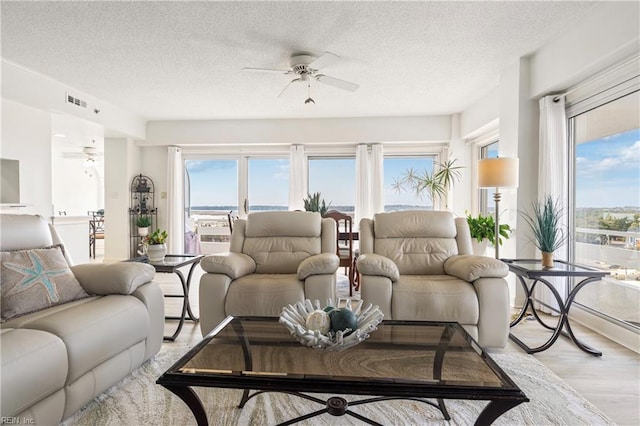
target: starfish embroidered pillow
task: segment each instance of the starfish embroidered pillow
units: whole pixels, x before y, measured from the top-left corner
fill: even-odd
[[[81,286],[71,271],[64,257],[60,246],[48,248],[23,250],[4,252],[0,253],[1,264],[0,268],[1,308],[0,320],[5,321],[22,315],[89,296]]]

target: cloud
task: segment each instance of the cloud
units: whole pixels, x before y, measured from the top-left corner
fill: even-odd
[[[236,162],[227,160],[187,160],[186,163],[186,167],[189,173],[202,173],[207,171],[214,170],[231,169],[236,167]]]
[[[618,173],[622,170],[637,169],[640,162],[640,141],[637,141],[630,145],[623,146],[614,151],[610,151],[607,156],[598,158],[576,157],[576,163],[578,174],[581,176],[611,172]]]

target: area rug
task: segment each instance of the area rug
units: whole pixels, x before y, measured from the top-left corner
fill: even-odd
[[[106,391],[65,422],[64,426],[87,425],[191,425],[196,423],[192,413],[181,400],[162,387],[155,384],[155,380],[175,361],[189,349],[165,344],[160,353],[118,384]],[[521,388],[531,401],[517,406],[501,416],[494,425],[608,425],[615,424],[557,376],[532,356],[523,354],[494,354],[493,358]],[[241,391],[209,388],[194,388],[203,402],[210,425],[273,425],[322,408],[319,404],[290,395],[275,393],[263,394],[251,399],[243,409],[236,408],[241,396]],[[389,401],[356,406],[352,410],[384,425],[472,425],[487,401],[446,401],[451,421],[445,421],[439,411],[427,405],[411,401]],[[328,414],[323,415],[298,423],[302,425],[340,425],[364,424],[350,416],[334,417]],[[345,397],[350,400],[360,397]]]

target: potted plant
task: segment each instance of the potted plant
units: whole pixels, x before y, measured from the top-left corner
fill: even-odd
[[[536,201],[532,203],[531,213],[525,212],[520,212],[524,219],[530,227],[533,235],[533,243],[542,253],[542,266],[547,267],[553,267],[553,252],[562,246],[568,240],[568,234],[562,224],[562,218],[564,214],[564,210],[558,200],[554,200],[551,195],[546,195],[543,201]]]
[[[307,211],[318,212],[323,215],[327,212],[331,204],[332,203],[326,204],[325,200],[321,198],[321,192],[317,192],[312,195],[308,193],[308,197],[303,200],[305,209]]]
[[[457,159],[450,159],[442,163],[437,163],[437,169],[432,173],[425,171],[420,172],[416,171],[412,168],[408,169],[400,178],[395,178],[392,187],[397,192],[408,190],[412,190],[417,196],[421,196],[425,191],[434,204],[437,201],[445,201],[446,208],[446,200],[449,189],[461,178],[460,170],[464,167],[455,165]]]
[[[474,247],[474,253],[477,254],[484,255],[488,242],[495,246],[495,221],[493,215],[489,215],[485,216],[479,213],[476,218],[467,213],[466,219],[469,226],[472,239],[472,243]],[[502,245],[502,239],[508,239],[512,230],[508,224],[499,224],[499,233],[498,244]]]
[[[166,254],[166,245],[165,243],[168,236],[167,232],[163,230],[157,229],[149,235],[144,238],[144,244],[146,248],[146,253],[148,257],[150,262],[159,262],[163,261]]]
[[[146,237],[149,233],[149,229],[152,224],[151,216],[143,215],[139,216],[136,220],[136,224],[138,228],[138,235],[142,237]]]

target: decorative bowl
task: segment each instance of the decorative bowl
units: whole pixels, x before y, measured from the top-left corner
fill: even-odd
[[[348,329],[336,332],[330,331],[324,334],[317,330],[311,330],[307,328],[307,317],[316,310],[324,310],[317,299],[314,304],[308,299],[303,302],[299,302],[294,305],[288,305],[283,308],[279,321],[288,329],[292,336],[304,346],[332,351],[340,351],[353,346],[367,339],[372,331],[376,330],[378,325],[383,320],[383,315],[378,306],[369,305],[366,309],[362,309],[363,301],[359,301],[353,306],[349,298],[344,304],[341,299],[334,305],[329,299],[326,306],[342,306],[341,309],[349,309],[354,313],[357,320],[357,326],[355,330]]]

